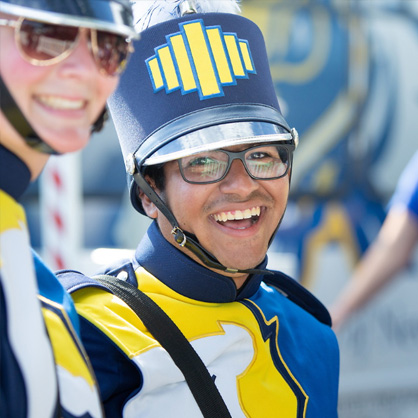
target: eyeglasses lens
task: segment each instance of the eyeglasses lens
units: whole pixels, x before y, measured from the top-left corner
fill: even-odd
[[[204,152],[183,158],[179,160],[180,169],[184,179],[189,182],[194,183],[211,183],[221,180],[227,173],[234,159],[240,159],[244,164],[251,177],[264,180],[281,178],[286,174],[289,166],[289,152],[286,147],[274,145],[270,146],[257,146],[241,152],[233,152],[220,150]]]
[[[286,148],[277,146],[265,147],[255,148],[251,150],[246,154],[245,159],[246,166],[252,176],[258,179],[272,179],[282,177],[287,171],[289,159],[288,156],[288,152]]]

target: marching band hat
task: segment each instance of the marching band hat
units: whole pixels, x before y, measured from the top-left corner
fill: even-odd
[[[256,24],[242,16],[228,13],[193,13],[157,24],[140,33],[140,39],[134,43],[135,50],[117,89],[108,102],[113,121],[118,135],[127,171],[132,203],[137,210],[143,212],[132,176],[136,170],[142,173],[145,167],[170,161],[204,150],[217,149],[239,144],[267,143],[283,141],[297,145],[295,131],[290,129],[281,112],[271,76],[263,35]]]

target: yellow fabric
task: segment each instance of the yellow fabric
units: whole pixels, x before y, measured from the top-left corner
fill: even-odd
[[[23,208],[10,196],[4,192],[5,191],[0,190],[0,207],[1,211],[0,216],[0,233],[10,229],[21,229],[22,225],[26,226],[26,216]]]
[[[87,381],[91,388],[96,384],[92,377],[91,372],[87,366],[85,360],[82,356],[82,348],[76,343],[75,334],[70,322],[67,318],[64,325],[63,318],[67,317],[64,310],[60,308],[62,318],[50,309],[42,308],[44,318],[52,344],[56,364],[59,365],[65,369],[75,377],[81,377]],[[42,300],[46,301],[43,297]]]

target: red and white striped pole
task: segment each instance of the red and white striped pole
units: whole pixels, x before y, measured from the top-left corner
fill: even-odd
[[[77,152],[60,156],[51,156],[40,178],[41,227],[41,232],[43,255],[46,262],[53,271],[66,268],[77,268],[81,256],[83,223],[82,210],[83,194],[81,176],[81,153]]]

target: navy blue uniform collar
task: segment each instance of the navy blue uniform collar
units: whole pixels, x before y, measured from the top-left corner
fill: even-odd
[[[28,187],[31,179],[31,174],[29,169],[24,162],[9,150],[0,144],[0,189],[4,191],[18,201]]]
[[[214,303],[224,303],[251,297],[259,288],[263,275],[251,275],[243,286],[238,291],[232,279],[210,270],[195,262],[165,239],[160,232],[156,222],[153,222],[138,247],[135,254],[136,261],[149,272],[170,288],[184,296],[197,300]],[[267,258],[256,268],[265,269],[267,264]]]

